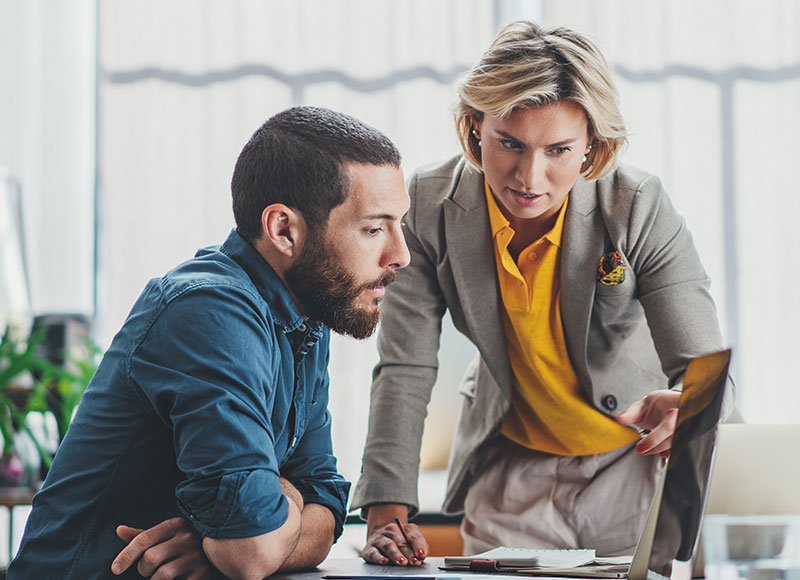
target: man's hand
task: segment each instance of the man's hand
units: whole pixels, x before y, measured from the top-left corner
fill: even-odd
[[[636,446],[637,451],[644,455],[660,454],[663,458],[667,456],[671,447],[672,439],[675,430],[678,413],[678,404],[681,396],[681,392],[670,390],[658,390],[650,393],[640,400],[631,405],[616,417],[617,422],[623,425],[636,427],[651,431],[639,441]]]
[[[362,559],[370,563],[384,565],[394,564],[399,566],[416,565],[421,565],[429,550],[428,544],[417,525],[406,523],[408,512],[408,506],[401,504],[376,504],[368,507],[367,543],[361,552]],[[403,523],[412,545],[407,543],[395,521],[395,517],[399,517]]]
[[[138,561],[137,569],[140,574],[153,580],[173,580],[178,577],[187,580],[217,580],[224,577],[210,564],[203,551],[200,536],[183,518],[177,517],[165,521],[147,530],[143,530],[123,525],[117,527],[117,535],[128,544],[115,559],[111,567],[112,572],[117,575],[121,574]]]

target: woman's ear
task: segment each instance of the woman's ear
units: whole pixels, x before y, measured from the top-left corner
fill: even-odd
[[[473,117],[471,123],[471,132],[474,137],[479,141],[481,140],[481,135],[482,119],[480,119]]]
[[[299,212],[283,204],[273,204],[266,207],[262,213],[263,240],[265,244],[289,258],[295,257],[302,243],[302,239],[307,229],[306,222]]]

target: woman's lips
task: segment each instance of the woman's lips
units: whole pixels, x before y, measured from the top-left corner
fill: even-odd
[[[529,193],[513,189],[509,187],[509,191],[516,197],[523,202],[534,202],[544,196],[541,194]]]

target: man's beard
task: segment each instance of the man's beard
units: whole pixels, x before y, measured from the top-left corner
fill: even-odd
[[[375,308],[370,310],[359,307],[356,301],[364,290],[386,286],[395,281],[396,275],[392,270],[386,272],[381,278],[365,284],[358,285],[353,276],[347,269],[327,248],[323,236],[311,236],[300,257],[285,273],[286,282],[290,290],[299,300],[306,316],[327,325],[332,331],[359,339],[364,339],[373,334],[380,319],[380,312],[375,301]]]

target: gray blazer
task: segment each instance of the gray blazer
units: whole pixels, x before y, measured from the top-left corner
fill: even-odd
[[[463,403],[450,459],[444,513],[460,513],[480,446],[494,435],[509,407],[512,376],[501,319],[501,303],[482,174],[459,156],[442,164],[421,168],[409,180],[411,207],[404,226],[411,257],[410,266],[398,272],[397,282],[387,289],[378,344],[381,357],[373,376],[369,429],[361,474],[350,509],[386,502],[408,504],[416,513],[420,446],[427,406],[436,376],[442,315],[449,310],[456,328],[477,345],[478,353],[462,382]],[[561,314],[570,360],[589,401],[611,417],[652,390],[678,386],[690,358],[723,348],[715,307],[708,290],[710,283],[682,217],[675,211],[658,178],[624,164],[611,174],[595,182],[578,181],[570,193],[562,244],[561,281]],[[616,249],[626,262],[626,278],[620,285],[604,286],[595,277],[602,256]]]

